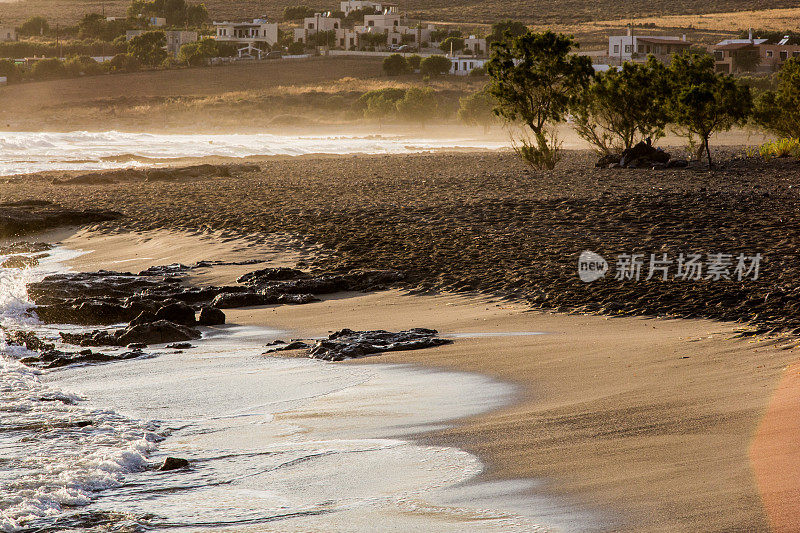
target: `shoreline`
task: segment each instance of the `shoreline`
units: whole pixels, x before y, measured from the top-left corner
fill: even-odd
[[[520,401],[493,412],[458,421],[450,428],[416,436],[421,442],[462,448],[479,457],[488,468],[479,478],[485,481],[535,479],[544,480],[544,493],[572,502],[578,508],[619,515],[620,528],[636,524],[639,531],[727,528],[734,523],[755,530],[767,529],[748,455],[748,446],[785,366],[797,357],[765,341],[733,339],[738,328],[733,324],[696,320],[626,318],[541,313],[493,298],[446,294],[416,296],[392,291],[364,295],[342,294],[315,304],[227,310],[230,323],[282,328],[304,336],[318,336],[342,327],[397,330],[412,327],[434,327],[444,333],[507,333],[544,330],[549,336],[481,336],[460,339],[453,345],[425,351],[388,354],[344,364],[400,363],[479,374],[521,387]],[[95,237],[113,243],[99,259],[120,255],[120,241],[131,237],[124,235]],[[127,264],[134,268],[152,266],[146,243],[134,247],[144,255]],[[184,234],[155,233],[166,242],[186,241]],[[213,278],[217,283],[239,276],[239,272],[223,272]],[[91,234],[64,241],[73,247]],[[655,353],[636,353],[646,343]],[[170,257],[192,261],[183,251]],[[83,255],[84,267],[94,261]],[[616,465],[620,454],[628,459]],[[742,404],[739,395],[749,399]]]

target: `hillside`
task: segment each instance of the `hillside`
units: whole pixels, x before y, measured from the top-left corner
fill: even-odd
[[[571,24],[591,21],[675,15],[690,15],[750,10],[755,6],[751,0],[720,0],[711,4],[704,0],[686,0],[682,2],[672,2],[645,0],[631,0],[624,2],[612,0],[403,0],[401,8],[415,16],[428,20],[438,20],[488,23],[505,18],[521,19],[531,24]],[[16,24],[37,13],[64,24],[73,24],[83,13],[104,11],[109,15],[122,15],[129,4],[128,0],[0,0],[0,21]],[[303,4],[331,10],[338,2],[331,0],[206,0],[205,3],[214,19],[243,19],[266,15],[274,19],[279,16],[285,6]],[[790,0],[760,0],[756,7],[763,9],[796,7],[798,2]]]

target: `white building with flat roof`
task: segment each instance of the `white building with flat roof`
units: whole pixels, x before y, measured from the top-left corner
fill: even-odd
[[[691,47],[692,43],[686,40],[686,36],[661,36],[635,35],[630,27],[626,36],[609,36],[608,56],[617,60],[621,63],[637,58],[645,59],[649,55],[653,55],[664,61],[670,61],[672,54],[681,53]]]
[[[380,2],[369,0],[348,0],[340,2],[340,10],[347,16],[352,12],[358,10],[372,10],[378,13],[398,13],[398,4],[394,3]]]
[[[261,45],[265,44],[272,48],[279,40],[278,23],[271,23],[266,19],[253,19],[253,22],[213,22],[216,29],[215,39],[220,42],[226,42],[241,45],[238,49],[240,58],[245,55],[261,57],[263,51]]]

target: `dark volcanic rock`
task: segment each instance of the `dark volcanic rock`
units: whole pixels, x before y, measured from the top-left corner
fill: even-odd
[[[181,458],[167,457],[162,465],[158,470],[161,471],[168,471],[190,467],[189,461],[185,459]]]
[[[110,355],[88,350],[83,350],[77,353],[52,349],[41,353],[37,356],[24,358],[19,361],[31,367],[50,369],[64,367],[69,365],[82,364],[103,363],[131,359],[139,357],[145,354],[140,350],[134,350],[117,355]]]
[[[307,276],[307,274],[297,269],[285,267],[278,267],[274,268],[267,268],[248,273],[237,279],[237,283],[258,284],[263,284],[270,281],[277,281],[292,280]]]
[[[652,146],[648,138],[648,142],[642,141],[630,148],[623,151],[619,163],[622,166],[628,168],[652,168],[655,163],[666,164],[670,161],[670,154],[663,151]]]
[[[201,308],[198,321],[200,325],[207,326],[212,326],[225,324],[226,317],[223,311],[213,307],[205,306]]]
[[[309,357],[331,361],[340,361],[345,359],[362,357],[373,354],[392,351],[413,350],[434,347],[452,343],[454,341],[435,337],[439,333],[435,330],[422,328],[413,329],[394,333],[382,330],[370,331],[355,331],[348,329],[344,329],[331,334],[328,339],[316,342],[309,352]]]
[[[164,320],[175,323],[188,326],[192,326],[196,324],[195,312],[194,309],[183,303],[173,303],[160,308],[155,314],[156,320]]]
[[[0,255],[25,254],[29,254],[45,252],[50,250],[54,247],[49,243],[34,242],[20,241],[4,246],[0,246]]]
[[[268,350],[264,353],[270,353],[282,351],[290,351],[304,349],[309,349],[312,347],[305,342],[301,341],[293,341],[287,344],[279,341],[272,342],[266,346],[274,346]]]
[[[123,216],[119,213],[114,211],[98,210],[76,210],[64,208],[54,204],[35,201],[25,201],[12,203],[0,204],[0,237],[9,237],[69,225],[83,225],[113,220]]]
[[[275,291],[263,292],[231,293],[225,293],[217,295],[211,303],[211,306],[220,309],[225,309],[265,305],[288,304],[304,304],[317,301],[313,294],[288,294]]]
[[[40,321],[47,324],[110,325],[131,321],[138,313],[137,309],[109,302],[91,300],[74,303],[43,305],[36,308],[35,312]]]
[[[147,345],[187,341],[199,339],[202,335],[195,329],[162,320],[156,322],[140,324],[111,332],[102,330],[97,330],[87,333],[72,334],[68,333],[60,333],[64,342],[80,346],[126,346],[130,344],[140,344]]]

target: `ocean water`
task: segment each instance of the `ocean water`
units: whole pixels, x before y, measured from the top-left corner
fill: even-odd
[[[516,389],[474,374],[429,371],[402,365],[351,365],[261,356],[265,342],[288,336],[284,331],[230,325],[207,329],[195,348],[179,352],[156,345],[142,359],[40,372],[18,363],[25,349],[0,343],[0,531],[274,531],[527,531],[592,529],[594,516],[537,494],[535,482],[478,482],[483,466],[477,457],[456,448],[418,444],[408,436],[449,425],[455,419],[507,405]],[[48,339],[56,339],[59,327],[44,327],[23,312],[29,307],[24,283],[61,270],[73,252],[58,248],[34,270],[0,270],[0,322],[4,327],[32,329]],[[191,468],[167,472],[153,470],[167,455],[191,460]]]
[[[431,138],[375,135],[365,136],[284,136],[267,134],[193,135],[128,133],[107,131],[103,132],[71,132],[67,133],[5,132],[0,135],[0,176],[52,170],[97,170],[149,165],[175,158],[216,156],[241,158],[251,156],[270,156],[277,155],[298,156],[308,154],[398,154],[447,149],[506,149],[508,144],[471,138],[435,139]]]

